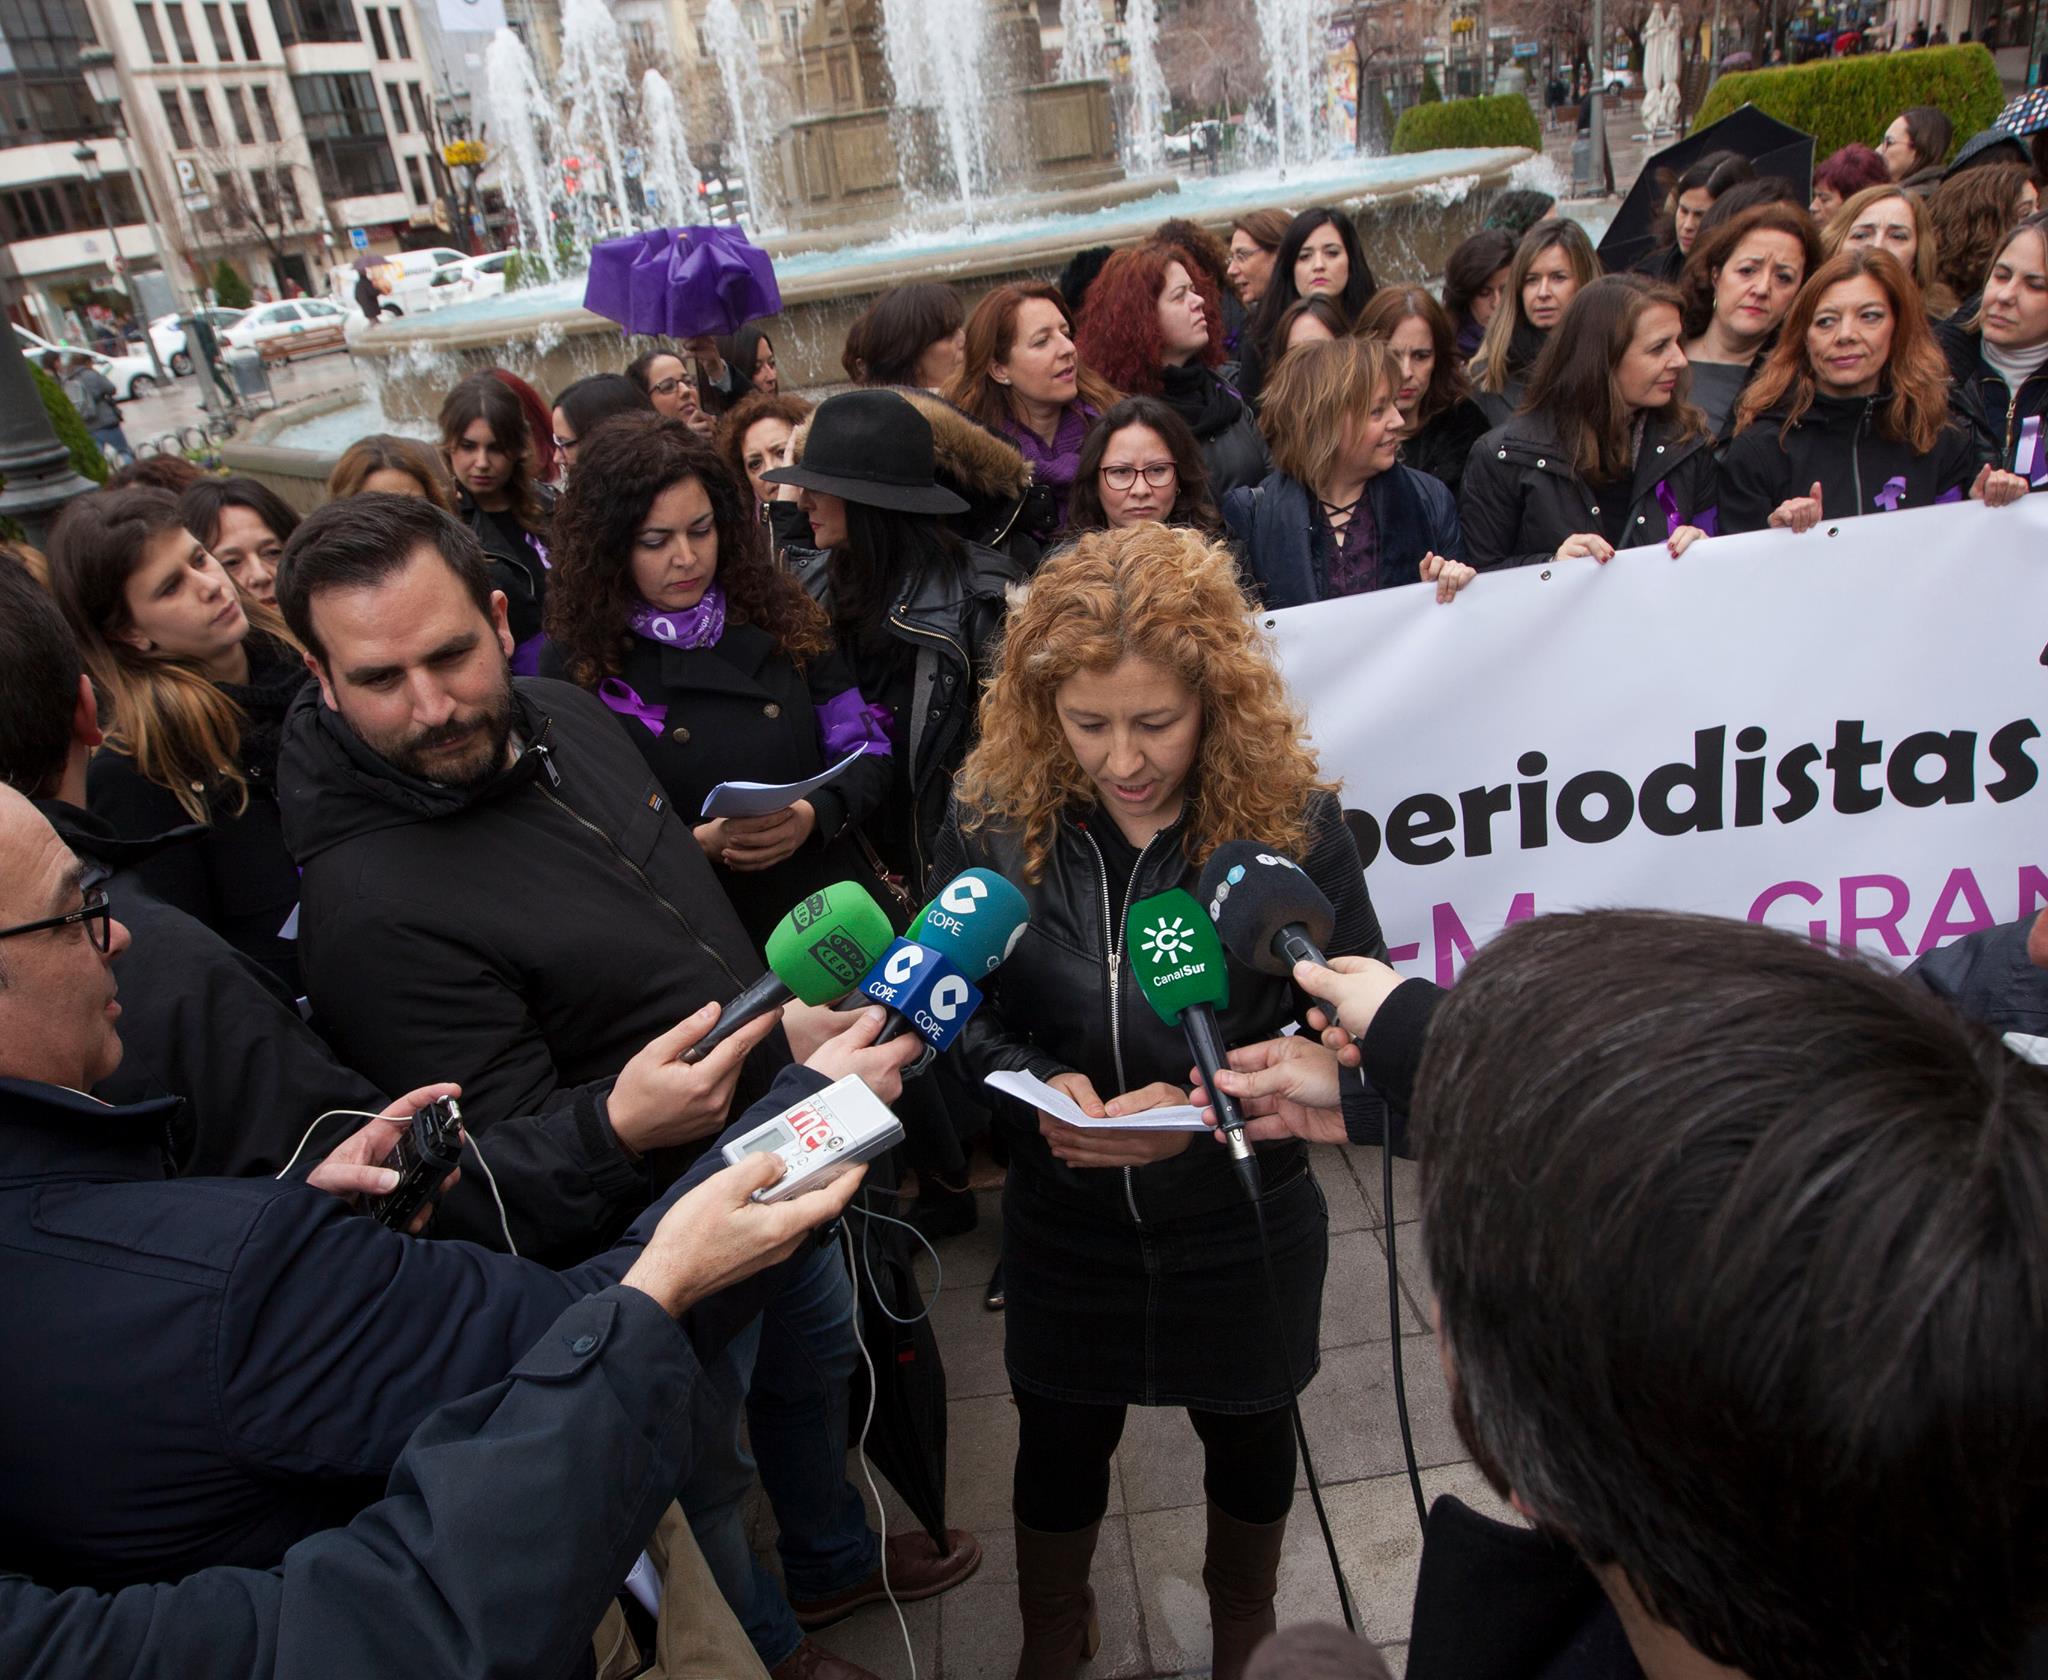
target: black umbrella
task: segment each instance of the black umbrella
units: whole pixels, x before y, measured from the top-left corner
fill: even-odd
[[[1695,160],[1713,152],[1730,151],[1751,160],[1758,176],[1781,176],[1792,184],[1802,205],[1811,197],[1815,138],[1770,116],[1752,104],[1746,104],[1724,118],[1649,157],[1599,245],[1598,253],[1607,272],[1624,272],[1652,250],[1655,242],[1654,226],[1666,203],[1665,177],[1678,175]]]
[[[947,1383],[938,1345],[912,1265],[912,1237],[904,1227],[848,1213],[848,1225],[855,1233],[855,1280],[861,1341],[875,1372],[874,1411],[867,1430],[866,1457],[899,1494],[942,1556],[946,1553]],[[867,1418],[869,1398],[866,1366],[855,1366],[850,1412],[855,1440]],[[872,1193],[873,1178],[862,1197]]]

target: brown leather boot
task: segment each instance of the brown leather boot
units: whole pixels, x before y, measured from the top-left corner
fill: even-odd
[[[1088,1582],[1101,1522],[1070,1533],[1045,1533],[1015,1523],[1018,1570],[1018,1591],[1024,1638],[1015,1680],[1074,1680],[1080,1665],[1094,1655],[1100,1642],[1095,1599]]]
[[[1266,1524],[1239,1522],[1211,1503],[1207,1506],[1207,1544],[1202,1578],[1209,1597],[1212,1625],[1212,1664],[1214,1680],[1240,1680],[1251,1655],[1262,1639],[1276,1628],[1274,1597],[1287,1518]]]

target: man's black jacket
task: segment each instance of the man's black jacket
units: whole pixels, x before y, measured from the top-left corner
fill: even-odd
[[[171,1152],[178,1172],[200,1176],[238,1177],[279,1172],[314,1119],[331,1110],[379,1111],[386,1099],[370,1082],[344,1065],[302,1020],[285,990],[268,971],[209,928],[151,893],[131,867],[156,844],[121,839],[104,820],[59,800],[45,799],[37,806],[73,854],[113,872],[106,884],[115,917],[128,928],[132,940],[120,959],[122,1063],[95,1093],[117,1106],[175,1096],[185,1099],[171,1121]],[[301,1159],[315,1162],[363,1122],[340,1116],[321,1127]]]
[[[306,1186],[268,1180],[166,1179],[160,1142],[167,1103],[116,1109],[53,1086],[0,1079],[0,1242],[8,1286],[0,1292],[0,1337],[11,1371],[0,1391],[0,1560],[47,1585],[109,1587],[172,1579],[213,1564],[270,1568],[293,1542],[347,1518],[377,1495],[411,1433],[430,1410],[502,1380],[567,1305],[623,1276],[670,1201],[723,1162],[714,1153],[641,1218],[620,1245],[587,1266],[563,1273],[463,1243],[404,1238]],[[774,1268],[695,1307],[685,1322],[700,1352],[711,1352],[752,1319],[781,1280]],[[826,1083],[807,1069],[789,1068],[743,1125],[757,1124]]]
[[[517,1155],[516,1176],[549,1181],[552,1193],[511,1210],[520,1252],[562,1263],[599,1250],[679,1163],[630,1159],[612,1136],[600,1099],[634,1053],[708,1001],[731,999],[764,970],[702,852],[645,760],[599,700],[564,682],[515,679],[519,759],[478,790],[449,789],[402,774],[368,750],[311,685],[288,720],[280,774],[287,838],[303,869],[300,942],[316,1023],[349,1063],[393,1093],[443,1079],[461,1084],[464,1117],[493,1162]],[[497,1218],[480,1174],[467,1174],[447,1204],[442,1232],[490,1242]],[[751,1103],[789,1056],[779,1030],[749,1059],[734,1104]]]
[[[686,1471],[697,1361],[687,1338],[649,1296],[616,1286],[566,1308],[504,1382],[436,1411],[412,1435],[381,1499],[347,1524],[299,1541],[274,1571],[213,1567],[171,1584],[130,1586],[108,1596],[81,1587],[59,1592],[17,1575],[0,1575],[0,1673],[22,1680],[326,1680],[330,1675],[429,1674],[449,1680],[559,1680],[587,1667],[590,1634]]]

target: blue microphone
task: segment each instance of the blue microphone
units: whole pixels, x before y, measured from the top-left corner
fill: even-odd
[[[856,994],[883,1004],[895,1013],[879,1038],[886,1041],[910,1029],[935,1050],[945,1050],[979,1006],[983,995],[950,961],[931,946],[912,939],[898,938],[888,947],[856,987]]]

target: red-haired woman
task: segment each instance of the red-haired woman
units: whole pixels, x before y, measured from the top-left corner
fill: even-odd
[[[1159,397],[1187,423],[1201,444],[1212,492],[1219,497],[1230,489],[1259,482],[1270,468],[1266,448],[1249,406],[1214,371],[1223,354],[1216,328],[1221,312],[1204,300],[1193,261],[1175,246],[1150,244],[1114,253],[1090,287],[1080,321],[1080,358],[1118,390]]]
[[[2026,480],[1990,465],[1988,446],[1948,405],[1949,367],[1926,322],[1918,291],[1900,263],[1884,251],[1851,245],[1828,260],[1809,278],[1786,318],[1777,346],[1745,393],[1737,413],[1737,433],[1722,463],[1719,502],[1722,531],[1734,533],[1774,526],[1806,531],[1822,521],[1972,497],[2003,506],[2026,492]]]
[[[1083,443],[1093,422],[1117,400],[1118,392],[1086,366],[1076,349],[1070,312],[1059,290],[1046,283],[1000,285],[980,302],[967,323],[963,366],[942,395],[985,427],[1015,444],[1032,467],[1034,485],[1044,488],[1034,539],[1049,540],[1063,522]]]

